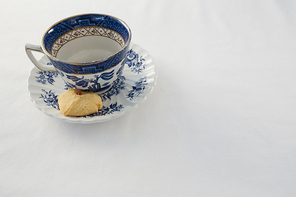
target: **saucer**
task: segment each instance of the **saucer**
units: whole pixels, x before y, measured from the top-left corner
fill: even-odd
[[[152,58],[147,51],[137,44],[131,43],[131,46],[127,56],[123,61],[124,66],[121,74],[113,85],[110,90],[100,95],[103,102],[103,107],[97,113],[81,117],[68,117],[63,115],[59,110],[58,99],[59,95],[70,88],[61,78],[58,73],[49,71],[42,71],[34,67],[31,71],[28,80],[28,89],[31,100],[37,108],[47,115],[51,117],[63,120],[67,122],[86,124],[97,123],[106,121],[117,118],[136,108],[140,104],[145,101],[147,97],[152,91],[156,83],[157,76],[156,67]],[[47,57],[43,56],[39,61],[50,66],[51,64]]]

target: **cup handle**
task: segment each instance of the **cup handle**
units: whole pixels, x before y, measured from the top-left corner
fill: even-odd
[[[37,60],[32,53],[32,51],[40,52],[44,54],[45,54],[41,47],[42,46],[30,44],[26,44],[25,47],[26,52],[29,58],[38,69],[45,71],[51,71],[56,72],[56,71],[53,65],[47,65],[43,64],[38,61]]]

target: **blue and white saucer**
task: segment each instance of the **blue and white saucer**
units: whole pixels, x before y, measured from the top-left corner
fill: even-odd
[[[147,97],[152,91],[157,79],[156,67],[152,58],[147,51],[140,47],[139,45],[131,43],[131,48],[125,60],[123,61],[125,65],[123,69],[122,74],[117,80],[110,90],[101,95],[100,95],[103,101],[103,107],[95,114],[82,117],[69,117],[65,116],[60,112],[58,102],[58,96],[71,87],[67,86],[57,72],[42,71],[34,67],[31,71],[28,81],[28,89],[31,100],[37,108],[49,116],[73,123],[79,123],[86,124],[102,122],[117,118],[125,114],[135,108],[141,103],[145,101]],[[45,55],[39,61],[46,64],[51,64]]]

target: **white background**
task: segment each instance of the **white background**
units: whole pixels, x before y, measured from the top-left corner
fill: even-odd
[[[0,196],[44,197],[75,196],[117,196],[222,197],[292,197],[296,196],[296,34],[296,0],[223,0],[147,0],[143,1],[121,0],[104,1],[100,0],[28,1],[3,0],[0,7],[1,26],[0,47],[1,120],[0,139]],[[120,118],[108,122],[89,125],[70,124],[47,116],[33,106],[27,91],[27,79],[31,70],[34,66],[25,54],[24,47],[26,43],[41,44],[41,38],[49,26],[61,19],[83,13],[102,13],[119,17],[131,27],[133,34],[132,41],[147,50],[154,59],[158,70],[158,81],[153,92],[142,105]]]

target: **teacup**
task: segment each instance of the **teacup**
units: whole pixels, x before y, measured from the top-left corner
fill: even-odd
[[[127,54],[131,40],[131,31],[127,24],[121,20],[112,16],[101,14],[83,14],[74,16],[61,20],[50,27],[45,33],[42,39],[42,46],[36,45],[26,44],[25,48],[28,56],[35,66],[41,70],[58,72],[67,85],[76,89],[93,91],[99,94],[107,91],[116,80],[122,70],[123,66],[122,62]],[[31,51],[43,52],[51,61],[52,65],[44,65],[37,60]]]

